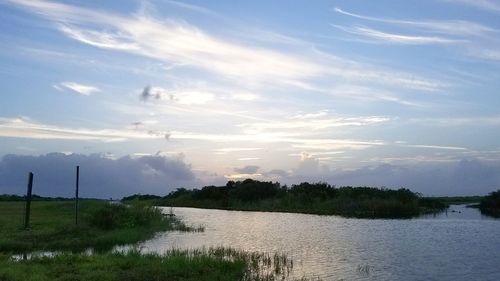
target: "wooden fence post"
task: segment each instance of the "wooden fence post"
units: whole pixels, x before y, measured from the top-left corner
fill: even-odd
[[[75,224],[78,225],[78,221],[79,203],[79,166],[76,166],[76,183],[75,200]]]
[[[29,228],[30,212],[31,206],[32,194],[33,174],[31,171],[29,174],[28,180],[27,193],[26,198],[25,217],[24,224],[24,228],[27,229]]]

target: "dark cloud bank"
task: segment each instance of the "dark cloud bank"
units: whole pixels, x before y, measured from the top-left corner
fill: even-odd
[[[405,187],[425,195],[450,196],[465,195],[485,195],[500,188],[500,161],[480,161],[476,159],[464,159],[456,162],[432,163],[405,165],[379,164],[352,170],[332,169],[319,163],[316,159],[309,158],[302,161],[296,170],[284,177],[287,182],[313,181],[324,181],[337,186],[371,186],[393,188]]]
[[[45,155],[37,156],[5,155],[0,162],[0,193],[17,194],[24,194],[26,190],[27,172],[35,172],[34,193],[45,196],[73,196],[75,181],[75,166],[81,165],[81,193],[82,197],[117,198],[135,193],[164,195],[178,187],[198,187],[211,184],[224,184],[222,179],[215,182],[203,182],[197,179],[190,166],[181,159],[162,156],[124,157],[116,159],[111,159],[99,154],[88,155],[52,153]],[[500,188],[500,162],[484,162],[472,159],[451,163],[442,163],[415,165],[397,165],[381,164],[347,171],[342,169],[330,169],[311,157],[300,162],[296,169],[289,171],[278,170],[262,171],[263,176],[289,184],[307,181],[311,182],[324,181],[337,186],[372,186],[394,188],[405,187],[426,195],[483,195]],[[254,173],[261,168],[257,166],[248,166],[234,170],[241,173]]]
[[[22,194],[26,192],[27,173],[31,171],[35,174],[34,179],[34,193],[45,196],[73,196],[75,183],[75,166],[80,165],[80,193],[82,197],[117,198],[134,193],[140,193],[167,194],[170,190],[183,186],[190,187],[198,183],[189,165],[185,164],[182,159],[170,158],[162,156],[146,156],[134,158],[127,156],[116,159],[110,159],[101,154],[85,155],[74,154],[68,155],[60,153],[51,153],[46,155],[36,156],[5,155],[0,162],[0,193],[17,194]]]

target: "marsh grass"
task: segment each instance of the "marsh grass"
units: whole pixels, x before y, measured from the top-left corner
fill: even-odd
[[[132,281],[195,280],[216,280],[267,281],[290,280],[311,280],[304,277],[298,279],[292,276],[293,262],[283,254],[253,253],[218,247],[220,248],[207,248],[192,250],[170,250],[161,255],[157,254],[143,254],[138,250],[132,250],[126,253],[111,253],[87,255],[83,254],[61,254],[51,257],[34,257],[29,260],[16,261],[9,259],[0,260],[0,281],[25,281],[72,280],[96,280],[109,281],[128,280]]]
[[[50,202],[38,201],[32,202],[32,216],[29,229],[22,229],[22,220],[24,212],[24,202],[0,202],[0,252],[25,252],[37,250],[59,250],[82,251],[89,247],[103,251],[111,249],[114,245],[132,244],[152,237],[156,232],[172,230],[187,231],[203,231],[203,228],[188,226],[174,216],[164,216],[159,209],[139,204],[128,205],[116,204],[110,204],[105,201],[80,201],[80,212],[81,220],[77,226],[74,222],[74,204],[70,201],[54,201]]]

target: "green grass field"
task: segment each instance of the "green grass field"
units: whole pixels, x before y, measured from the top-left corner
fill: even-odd
[[[17,252],[37,250],[65,250],[78,251],[90,247],[100,250],[109,249],[116,245],[133,243],[150,238],[158,231],[175,230],[182,230],[186,231],[199,230],[188,227],[174,217],[166,217],[161,215],[158,210],[143,206],[134,206],[126,207],[122,205],[110,205],[106,201],[90,200],[82,200],[80,204],[80,215],[79,224],[75,225],[74,203],[70,201],[32,201],[30,226],[27,230],[23,228],[24,210],[24,202],[0,202],[0,252]]]

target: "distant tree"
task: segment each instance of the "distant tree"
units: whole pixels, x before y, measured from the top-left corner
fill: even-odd
[[[142,200],[146,200],[159,199],[162,197],[156,195],[144,194],[133,194],[135,195],[127,196],[122,198],[121,201]]]
[[[254,201],[268,198],[276,196],[280,191],[280,183],[264,182],[258,181],[251,179],[247,179],[241,182],[240,181],[233,183],[233,189],[230,190],[230,197],[238,200],[245,201]]]
[[[483,198],[480,203],[479,207],[482,213],[496,217],[500,217],[500,190],[495,191],[491,193]]]

